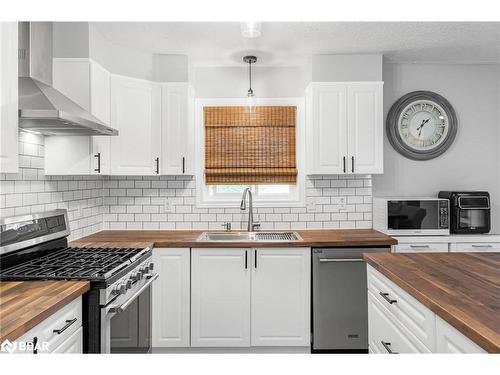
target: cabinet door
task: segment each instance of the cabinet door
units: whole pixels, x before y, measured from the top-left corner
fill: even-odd
[[[111,138],[111,174],[118,175],[151,175],[158,174],[156,159],[160,157],[160,102],[161,96],[159,86],[148,82],[130,78],[114,76],[111,79],[111,126],[119,131],[119,135]]]
[[[383,110],[382,106],[383,88],[382,83],[361,83],[357,84],[350,84],[347,89],[347,111],[348,139],[349,173],[364,174],[383,173]]]
[[[106,124],[110,124],[110,73],[99,65],[91,61],[90,68],[90,109],[92,114]]]
[[[310,248],[260,248],[253,250],[251,293],[252,309],[251,318],[251,346],[310,346],[310,340]]]
[[[202,249],[192,249],[191,298],[191,347],[219,347],[250,346],[250,269],[250,249],[215,248],[211,249],[206,248]]]
[[[500,252],[500,243],[493,243],[495,242],[488,243],[484,243],[478,242],[480,243],[462,243],[450,244],[450,252]]]
[[[189,347],[190,340],[189,336],[190,330],[190,248],[155,248],[153,252],[153,260],[156,271],[159,275],[159,279],[153,285],[153,320],[152,341],[153,347]]]
[[[92,153],[91,174],[102,175],[110,175],[110,167],[111,137],[107,136],[93,136],[92,139]]]
[[[51,353],[58,354],[83,354],[83,329],[81,326],[80,328]]]
[[[18,61],[17,57],[18,41],[18,26],[17,22],[0,22],[0,105],[0,171],[3,173],[18,173]]]
[[[436,316],[436,353],[484,353],[487,352],[460,332],[438,316]]]
[[[347,129],[346,96],[347,92],[345,84],[329,84],[313,84],[309,87],[307,111],[308,115],[307,138],[308,151],[307,156],[308,174],[342,174],[346,172],[347,168]]]
[[[180,83],[182,84],[166,84],[162,86],[162,174],[178,175],[187,173],[187,163],[193,163],[188,158],[188,145],[190,141],[189,132],[188,99],[188,84]]]

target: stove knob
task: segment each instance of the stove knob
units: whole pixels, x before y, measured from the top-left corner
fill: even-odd
[[[132,285],[132,280],[128,279],[130,280],[127,280],[125,283],[127,291],[129,289],[131,289]]]
[[[142,273],[139,271],[137,271],[132,273],[130,279],[133,281],[139,281],[142,277]]]
[[[149,269],[151,272],[154,268],[154,264],[155,263],[151,262],[149,264]]]
[[[143,274],[147,274],[149,271],[149,267],[146,263],[146,265],[142,265],[140,269],[140,270]]]
[[[122,283],[120,283],[116,285],[112,288],[111,294],[116,295],[124,294],[126,290],[126,286]]]

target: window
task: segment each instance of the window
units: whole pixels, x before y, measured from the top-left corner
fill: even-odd
[[[196,191],[197,205],[203,207],[237,207],[244,189],[249,187],[254,195],[255,206],[300,206],[304,204],[304,193],[302,152],[303,148],[303,103],[303,99],[270,99],[258,101],[256,109],[260,120],[250,123],[245,121],[244,100],[198,99],[197,104],[196,130],[198,149],[202,150],[203,159],[197,165]],[[208,129],[205,120],[208,112],[210,116],[219,116],[217,121],[212,121],[212,125],[218,124],[223,126],[214,126]],[[262,134],[263,129],[270,115],[274,117],[274,122],[264,130],[266,134]],[[230,115],[221,119],[221,112]],[[283,112],[289,117],[282,120]],[[289,120],[293,115],[293,125]],[[263,111],[258,108],[268,107]]]

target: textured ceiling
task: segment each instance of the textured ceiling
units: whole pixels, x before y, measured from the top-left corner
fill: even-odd
[[[97,22],[90,24],[106,38],[115,43],[147,52],[173,54],[187,54],[195,65],[228,65],[241,64],[241,56],[250,53],[259,55],[261,65],[292,65],[303,64],[311,54],[328,54],[382,53],[387,60],[402,62],[484,63],[500,63],[500,23],[472,22],[285,22],[274,22],[262,23],[262,36],[252,39],[246,39],[241,36],[239,23],[235,22]]]

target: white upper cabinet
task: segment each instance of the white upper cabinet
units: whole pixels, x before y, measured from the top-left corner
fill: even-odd
[[[56,58],[53,62],[53,86],[107,125],[110,123],[110,73],[93,61],[86,58]],[[51,175],[78,175],[99,174],[105,175],[110,173],[110,137],[104,136],[56,136],[54,137],[46,137],[45,147],[46,151],[45,166],[45,173]]]
[[[347,169],[347,130],[346,123],[347,119],[346,108],[346,102],[347,90],[344,84],[313,84],[308,89],[307,115],[307,147],[309,151],[307,156],[308,168],[308,174],[339,174],[346,173]]]
[[[153,175],[160,174],[161,121],[161,90],[159,85],[146,81],[120,76],[111,76],[111,126],[119,131],[119,136],[111,138],[111,175]]]
[[[362,174],[383,173],[383,83],[379,82],[349,82],[345,83],[312,83],[307,90],[307,145],[308,149],[307,174]]]
[[[201,248],[203,249],[192,249],[192,262],[191,273],[192,277],[191,290],[191,347],[219,347],[250,346],[250,249],[216,249]]]
[[[190,152],[191,148],[190,145],[192,137],[190,128],[189,103],[190,90],[188,83],[167,83],[162,85],[162,102],[161,106],[162,118],[162,145],[161,172],[163,174],[169,175],[192,174],[191,167],[193,163]]]
[[[253,250],[251,293],[251,346],[310,346],[310,263],[311,253],[309,248],[261,248]]]
[[[361,83],[359,84],[350,84],[347,88],[347,99],[348,153],[350,164],[350,173],[364,174],[383,173],[383,118],[382,109],[383,87],[381,83]]]
[[[1,105],[0,120],[0,173],[17,173],[19,164],[18,159],[18,62],[17,58],[18,48],[18,27],[17,22],[0,22],[0,101]]]

